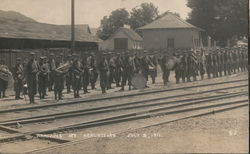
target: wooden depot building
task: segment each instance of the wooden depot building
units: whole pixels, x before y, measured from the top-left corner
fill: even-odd
[[[147,50],[153,50],[170,49],[174,49],[176,48],[181,49],[194,48],[202,47],[202,40],[201,33],[203,30],[187,22],[180,18],[176,15],[170,12],[166,12],[163,16],[149,24],[141,27],[137,29],[137,30],[141,31],[143,39],[143,48]]]
[[[129,28],[121,27],[112,35],[106,40],[101,43],[100,44],[99,49],[102,50],[138,50],[142,49],[142,39],[136,32]]]

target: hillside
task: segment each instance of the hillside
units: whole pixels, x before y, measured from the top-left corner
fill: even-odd
[[[13,11],[4,11],[0,10],[0,19],[1,23],[7,21],[22,22],[29,22],[36,23],[38,22],[33,19],[25,16],[17,12]]]
[[[7,38],[20,38],[33,39],[54,40],[71,40],[71,26],[69,25],[57,25],[42,23],[40,23],[36,21],[17,12],[11,11],[1,11],[0,9],[0,37]],[[89,42],[99,42],[100,40],[95,36],[91,35],[89,26],[85,24],[86,25],[76,25],[75,28],[75,37],[76,41]]]

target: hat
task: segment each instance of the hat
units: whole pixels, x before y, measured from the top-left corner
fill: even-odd
[[[18,57],[18,58],[15,59],[18,61],[20,61],[22,59]]]
[[[44,60],[46,58],[43,56],[39,58],[42,60]]]
[[[54,56],[54,53],[50,53],[50,56]]]
[[[35,53],[34,52],[30,52],[30,55],[35,55]]]
[[[64,54],[62,53],[60,53],[60,56],[64,56]]]

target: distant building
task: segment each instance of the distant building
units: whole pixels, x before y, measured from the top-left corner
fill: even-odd
[[[11,11],[0,11],[0,49],[29,49],[52,48],[71,48],[71,25],[56,25],[41,23],[38,22],[19,13]],[[98,44],[101,40],[97,37],[92,35],[90,29],[88,25],[75,25],[75,38],[76,50],[93,49],[98,49]]]
[[[149,50],[159,49],[186,48],[195,48],[200,47],[202,46],[202,42],[201,31],[204,31],[203,30],[195,26],[190,24],[177,16],[173,13],[167,12],[160,18],[145,26],[138,28],[138,30],[142,32],[143,42],[143,48]]]
[[[55,53],[55,55],[59,55],[59,53],[63,53],[67,55],[71,48],[71,25],[55,25],[43,23],[40,23],[17,12],[11,11],[0,11],[0,60],[4,60],[6,64],[10,67],[14,66],[17,57],[22,58],[28,58],[28,51],[34,51],[38,57],[41,55],[47,55],[51,52]],[[76,52],[80,53],[91,50],[93,51],[98,50],[98,43],[102,41],[90,31],[89,25],[75,25],[75,46]]]
[[[142,39],[136,32],[131,29],[122,27],[123,28],[119,28],[110,38],[106,40],[101,43],[100,42],[99,49],[102,50],[137,50],[142,49]]]

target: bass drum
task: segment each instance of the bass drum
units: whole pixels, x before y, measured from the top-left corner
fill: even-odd
[[[131,82],[133,87],[137,89],[142,89],[146,87],[146,82],[147,82],[144,76],[142,75],[144,74],[134,74],[132,77],[132,81]]]
[[[168,70],[172,70],[174,67],[176,63],[176,58],[175,57],[171,57],[167,59],[165,65]]]

